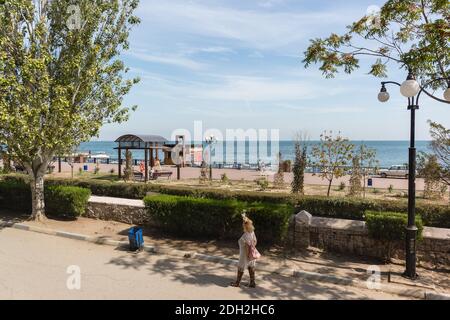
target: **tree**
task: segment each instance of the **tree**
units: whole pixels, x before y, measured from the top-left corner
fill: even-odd
[[[114,0],[110,1],[88,0],[77,0],[75,6],[71,0],[4,0],[0,10],[0,138],[8,147],[8,151],[12,157],[25,167],[31,178],[32,202],[32,219],[39,220],[45,218],[44,195],[44,174],[53,156],[96,136],[104,123],[119,122],[127,120],[130,109],[121,105],[123,98],[139,79],[124,79],[128,70],[119,58],[120,53],[128,48],[128,37],[131,27],[139,23],[139,19],[133,15],[139,0]]]
[[[126,181],[131,181],[133,178],[133,165],[132,152],[128,150],[125,153],[125,160],[124,179]]]
[[[308,147],[305,141],[299,136],[295,142],[295,158],[293,168],[293,180],[291,186],[292,193],[297,193],[303,195],[304,193],[304,175],[308,160],[307,153],[308,155]]]
[[[276,174],[274,176],[274,186],[278,188],[283,188],[284,184],[284,172],[283,161],[281,152],[279,152],[278,157],[278,170]]]
[[[363,190],[363,184],[362,180],[363,180],[362,170],[359,157],[355,156],[354,156],[352,160],[352,171],[351,176],[349,181],[350,185],[350,189],[349,194],[351,196],[360,196],[360,195]]]
[[[333,33],[327,38],[310,40],[310,45],[305,52],[304,64],[306,68],[312,64],[320,64],[320,69],[327,78],[333,77],[342,69],[349,74],[360,67],[359,56],[367,56],[374,59],[370,69],[369,73],[377,77],[387,77],[387,65],[391,62],[398,64],[400,68],[412,72],[424,82],[438,78],[448,78],[450,65],[449,42],[449,15],[450,6],[448,0],[389,0],[381,8],[379,13],[365,16],[348,27],[348,31],[342,35]],[[435,87],[441,86],[446,89],[446,82],[435,83]]]
[[[431,146],[432,151],[436,158],[436,160],[440,167],[439,174],[441,181],[450,187],[450,129],[447,129],[442,125],[435,122],[429,121],[430,127],[430,134],[432,139]]]
[[[345,175],[345,171],[343,167],[348,165],[348,162],[352,159],[354,146],[347,138],[342,137],[340,133],[334,138],[333,135],[331,131],[329,133],[325,132],[320,136],[320,144],[316,145],[312,148],[312,153],[314,160],[313,164],[321,169],[319,176],[329,181],[327,195],[330,196],[331,186],[334,179]]]
[[[365,144],[361,144],[356,150],[356,154],[355,156],[359,159],[359,163],[361,170],[363,182],[363,197],[367,196],[366,195],[366,186],[367,176],[371,173],[375,173],[377,168],[379,164],[378,160],[376,160],[376,149],[368,148]]]
[[[418,171],[419,175],[423,177],[425,185],[424,192],[424,198],[442,198],[447,188],[447,185],[443,183],[441,178],[442,172],[442,168],[437,159],[436,155],[432,154],[427,154],[422,151],[419,155],[418,166]]]

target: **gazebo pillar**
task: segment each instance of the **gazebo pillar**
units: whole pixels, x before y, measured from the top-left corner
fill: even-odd
[[[148,169],[148,150],[146,149],[144,149],[145,157],[145,162],[144,160],[145,166],[145,182],[148,182],[149,178]]]
[[[118,151],[118,177],[120,180],[122,176],[121,169],[121,161],[122,163],[121,154],[121,149],[119,146]]]
[[[152,146],[150,150],[150,166],[153,167],[154,167],[154,149],[153,145],[154,145],[153,143],[151,144]]]

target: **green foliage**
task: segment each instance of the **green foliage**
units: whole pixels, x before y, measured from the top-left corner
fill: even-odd
[[[393,193],[394,189],[394,186],[391,184],[390,183],[388,190],[389,193]]]
[[[314,196],[316,197],[303,197],[299,199],[296,211],[305,210],[315,216],[356,220],[364,220],[364,213],[367,211],[374,211],[407,212],[407,201],[376,200],[372,200],[353,198],[331,198]],[[450,228],[450,207],[444,205],[416,204],[416,213],[421,216],[424,225],[432,227],[446,228]]]
[[[212,239],[236,239],[242,232],[242,221],[241,214],[245,208],[247,214],[254,222],[259,241],[263,243],[273,243],[282,240],[287,231],[289,219],[293,212],[293,208],[287,205],[278,205],[263,203],[247,203],[234,200],[221,200],[187,197],[164,195],[146,196],[144,200],[147,210],[154,220],[158,222],[164,230],[179,236],[194,237]]]
[[[46,212],[48,215],[59,216],[64,216],[74,218],[81,216],[85,213],[89,199],[91,195],[91,191],[89,189],[70,186],[53,186],[45,188],[46,206]]]
[[[223,173],[221,176],[221,182],[225,184],[228,184],[230,181],[226,173]]]
[[[388,63],[393,62],[406,71],[412,70],[423,81],[447,77],[450,66],[448,21],[450,6],[448,0],[389,0],[383,5],[379,14],[365,16],[347,27],[348,31],[342,35],[332,34],[328,37],[322,39],[318,38],[310,40],[310,45],[305,52],[303,61],[306,68],[313,64],[317,64],[325,77],[330,78],[335,76],[341,68],[346,73],[350,74],[360,66],[359,56],[367,56],[374,59],[370,68],[369,73],[377,77],[386,77]],[[446,89],[446,82],[436,83],[436,85]]]
[[[438,173],[440,178],[443,183],[450,187],[450,129],[446,129],[443,125],[430,121],[430,134],[432,138],[431,148],[438,164],[440,168],[437,173]]]
[[[121,122],[128,118],[129,108],[123,105],[123,98],[139,79],[127,79],[128,70],[119,58],[121,53],[129,48],[128,36],[132,27],[140,21],[133,15],[139,0],[94,1],[88,0],[59,0],[45,1],[13,0],[5,0],[0,9],[0,142],[6,144],[11,157],[18,160],[34,178],[31,182],[35,184],[37,197],[33,200],[33,218],[42,217],[42,179],[54,154],[64,154],[73,147],[98,135],[101,126],[106,123]],[[75,5],[79,8],[81,21],[79,28],[69,28],[68,21],[73,21],[73,10],[68,10],[70,5]]]
[[[437,159],[436,155],[431,154],[431,155],[422,152],[418,158],[418,172],[420,176],[424,178],[425,187],[424,190],[424,198],[432,199],[436,198],[438,199],[442,199],[447,189],[446,185],[442,180],[441,176],[443,170]]]
[[[354,157],[352,161],[352,169],[351,176],[349,182],[350,186],[349,195],[352,196],[360,196],[360,195],[363,190],[363,178],[362,171],[360,163],[360,159],[358,157]]]
[[[85,212],[88,200],[91,194],[90,189],[68,186],[45,186],[46,206],[46,213],[54,215],[63,215],[72,217],[76,217],[81,215]],[[0,208],[11,210],[15,212],[26,213],[31,211],[31,191],[27,177],[11,175],[0,181]]]
[[[297,196],[287,193],[281,193],[250,191],[234,191],[202,187],[168,186],[153,184],[114,182],[106,180],[92,179],[74,179],[50,178],[46,180],[46,186],[62,185],[83,187],[91,190],[93,195],[135,199],[141,199],[150,192],[171,195],[220,200],[235,200],[252,203],[257,202],[265,202],[275,204],[293,204],[297,205],[296,211],[306,210],[315,216],[356,220],[364,220],[364,212],[368,210],[379,211],[407,212],[407,200],[392,200],[368,199],[344,197],[304,196]],[[416,211],[421,216],[425,225],[431,227],[450,228],[450,206],[417,202]],[[7,181],[21,181],[28,178],[23,175],[8,175],[1,178],[0,182]]]
[[[282,156],[281,151],[278,155],[278,169],[277,173],[274,176],[274,186],[277,188],[283,188],[284,186],[284,161],[282,160]]]
[[[348,139],[341,136],[340,132],[335,138],[331,132],[324,132],[320,137],[320,144],[313,147],[312,152],[314,159],[313,164],[321,169],[321,173],[317,174],[322,178],[329,181],[327,196],[330,196],[331,186],[334,179],[344,176],[345,174],[343,167],[348,165],[348,162],[352,159],[354,146]]]
[[[22,180],[12,178],[8,178],[5,180],[0,180],[0,208],[7,209],[17,212],[22,212],[27,213],[31,211],[31,191],[29,185]]]
[[[308,158],[307,156],[308,148],[306,143],[302,143],[298,139],[295,144],[295,157],[293,169],[293,180],[291,184],[291,189],[293,194],[299,194],[304,195],[304,180],[306,165],[307,167]]]
[[[366,223],[370,236],[375,239],[391,241],[404,240],[406,235],[406,229],[408,218],[407,214],[394,212],[381,212],[367,211],[365,214]],[[423,226],[422,219],[417,215],[415,222],[418,229],[418,239],[422,239]]]
[[[263,178],[259,178],[255,180],[256,183],[259,187],[261,191],[265,191],[269,186],[269,182],[267,178],[265,177],[261,177]]]

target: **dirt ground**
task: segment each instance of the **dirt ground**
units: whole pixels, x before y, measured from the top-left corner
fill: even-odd
[[[380,261],[366,258],[329,253],[314,248],[301,252],[290,251],[277,246],[259,248],[263,255],[263,259],[258,263],[285,268],[296,268],[306,271],[324,273],[364,280],[368,278],[368,267],[377,265],[381,271],[382,282],[387,282],[389,272],[391,275],[391,282],[405,284],[413,288],[418,286],[433,289],[439,292],[450,292],[450,267],[434,266],[426,264],[420,264],[418,271],[420,278],[414,283],[400,276],[404,269],[401,261],[394,261],[390,264],[386,264]],[[3,211],[0,215],[0,220],[10,220],[49,229],[53,229],[93,236],[106,236],[118,240],[127,241],[127,234],[131,225],[110,221],[105,221],[82,218],[72,221],[49,219],[43,222],[37,222],[27,221],[27,216],[20,216]],[[238,248],[237,241],[211,241],[174,238],[153,229],[144,229],[144,242],[148,245],[165,248],[182,250],[238,259]]]

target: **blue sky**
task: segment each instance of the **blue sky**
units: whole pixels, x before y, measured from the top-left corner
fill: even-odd
[[[375,5],[381,6],[384,1],[298,0],[142,0],[137,14],[143,21],[131,34],[131,48],[122,57],[131,70],[130,75],[141,77],[141,81],[124,100],[127,105],[136,104],[140,106],[127,123],[104,126],[99,140],[112,140],[121,134],[130,133],[160,134],[169,138],[174,129],[184,128],[192,131],[196,120],[203,121],[204,128],[231,129],[280,129],[280,139],[291,139],[300,130],[308,133],[312,140],[318,139],[323,130],[341,131],[345,136],[355,140],[408,140],[409,118],[404,99],[396,88],[391,88],[391,100],[383,105],[376,100],[381,80],[368,75],[368,60],[363,59],[361,68],[351,75],[341,74],[336,79],[325,79],[315,67],[304,69],[301,60],[310,38],[327,36],[332,32],[344,32],[347,25],[365,15],[369,7]],[[427,120],[434,119],[450,128],[450,107],[423,97],[418,117],[418,139],[429,139]],[[391,80],[402,81],[406,75],[392,64],[388,73]]]

